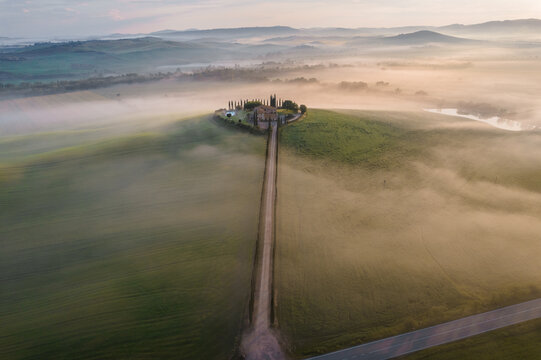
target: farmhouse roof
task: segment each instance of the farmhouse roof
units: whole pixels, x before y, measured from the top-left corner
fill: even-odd
[[[259,111],[270,112],[275,112],[276,110],[276,108],[271,106],[263,105],[259,105],[261,106],[256,107],[256,111],[261,112]]]

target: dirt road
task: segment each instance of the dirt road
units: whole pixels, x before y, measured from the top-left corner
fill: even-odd
[[[260,237],[255,272],[255,281],[253,310],[251,327],[244,333],[241,346],[241,350],[247,360],[278,360],[285,359],[285,355],[280,346],[275,332],[271,327],[271,320],[274,232],[274,224],[277,166],[277,124],[273,122],[269,138],[266,165],[266,174],[264,182],[261,209]],[[541,318],[541,298],[531,301],[464,318],[427,328],[376,341],[327,354],[314,357],[309,360],[343,360],[347,359],[370,360],[378,360],[389,359],[439,345],[455,341],[526,321]]]
[[[285,355],[281,349],[270,322],[271,308],[273,264],[275,198],[276,192],[277,142],[277,124],[273,122],[268,143],[268,147],[266,167],[266,174],[263,191],[262,211],[261,213],[262,225],[260,229],[259,250],[256,273],[256,280],[254,296],[254,303],[251,328],[244,334],[241,346],[242,352],[248,360],[271,360],[285,359]]]
[[[541,318],[541,298],[531,301],[510,306],[492,311],[471,316],[420,330],[407,333],[335,352],[311,358],[308,360],[343,360],[347,359],[366,360],[380,360],[389,359],[442,344],[448,343],[526,321]]]

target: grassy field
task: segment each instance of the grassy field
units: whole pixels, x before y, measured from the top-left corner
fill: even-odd
[[[152,71],[156,70],[156,66],[207,61],[210,57],[227,56],[230,52],[225,49],[215,47],[211,48],[202,44],[181,42],[167,41],[151,37],[132,39],[121,39],[109,41],[96,40],[77,42],[53,43],[41,43],[14,49],[4,49],[0,57],[2,72],[0,79],[4,82],[40,81],[44,82],[69,79],[78,79],[112,73],[122,74]]]
[[[388,167],[394,164],[393,160],[398,156],[413,150],[419,146],[412,141],[408,142],[405,138],[408,134],[407,130],[393,125],[387,122],[372,122],[370,117],[356,118],[348,117],[335,112],[316,110],[311,112],[306,120],[300,123],[292,125],[281,133],[281,140],[284,145],[293,149],[299,154],[327,158],[334,161],[356,164],[360,164],[370,167]]]
[[[248,304],[254,248],[257,235],[259,203],[264,166],[265,138],[236,132],[215,124],[207,117],[194,119],[163,123],[139,132],[128,131],[121,133],[118,127],[107,130],[105,125],[80,127],[64,133],[48,132],[47,128],[26,134],[0,136],[1,159],[0,168],[0,236],[2,247],[0,254],[0,359],[227,359],[233,354]],[[4,134],[9,133],[9,119],[2,119]]]
[[[235,123],[240,123],[247,126],[252,127],[252,122],[250,122],[248,118],[250,113],[248,111],[242,110],[237,110],[235,111],[236,115],[229,117],[225,116],[221,116],[219,117],[223,120],[228,121]]]
[[[335,112],[311,110],[304,120],[281,129],[278,189],[276,266],[276,312],[279,326],[289,343],[289,349],[295,357],[323,353],[416,329],[541,296],[541,235],[541,169],[537,150],[541,144],[539,133],[516,133],[501,131],[473,121],[421,113],[365,112]]]
[[[397,358],[403,360],[442,360],[465,359],[492,360],[520,359],[523,360],[535,360],[541,358],[541,345],[539,340],[541,332],[541,320],[534,320],[528,322],[474,337],[468,339],[422,351],[411,355]]]

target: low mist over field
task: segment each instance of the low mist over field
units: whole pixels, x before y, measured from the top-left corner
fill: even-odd
[[[312,9],[283,17],[287,26],[244,26],[238,23],[247,9],[234,13],[226,0],[223,13],[203,19],[221,28],[174,30],[201,11],[218,3],[115,1],[103,16],[104,3],[62,7],[59,2],[8,4],[0,0],[0,19],[33,18],[53,5],[55,17],[69,11],[71,21],[54,23],[48,31],[36,20],[19,37],[0,27],[0,359],[268,359],[296,359],[334,351],[541,297],[541,20],[524,18],[536,9],[535,4],[506,21],[488,21],[473,8],[468,24],[435,23],[403,25],[404,21],[379,21],[375,18],[350,26],[352,13],[344,15],[344,24],[326,25],[336,8],[315,22]],[[478,351],[463,355],[464,344],[425,353],[433,360],[446,353],[467,359],[482,353],[510,358],[538,359],[540,330],[537,322],[467,340],[467,346]],[[277,15],[269,4],[260,4],[269,18],[252,13],[246,24],[265,25]],[[166,8],[181,18],[156,28]],[[487,344],[512,339],[509,346],[497,351]],[[351,7],[387,8],[356,1]],[[54,32],[77,27],[84,35]],[[442,12],[429,3],[425,14]],[[271,338],[272,351],[260,340]],[[245,349],[263,350],[262,358]],[[253,324],[265,324],[263,336]]]
[[[538,161],[539,133],[516,133],[497,130],[485,125],[474,128],[463,127],[460,120],[421,113],[351,112],[347,115],[313,110],[305,121],[283,129],[278,205],[277,264],[277,302],[278,320],[288,337],[294,353],[304,355],[330,351],[344,346],[405,332],[513,303],[538,297],[541,293],[539,257],[541,253],[541,169]]]
[[[541,27],[541,20],[489,23],[468,27],[361,29],[297,29],[284,27],[246,28],[223,32],[201,31],[161,32],[144,38],[56,43],[46,43],[30,46],[7,46],[0,49],[2,97],[27,96],[88,89],[94,93],[85,100],[95,100],[104,95],[118,104],[137,107],[144,112],[177,106],[186,111],[208,111],[224,105],[224,101],[234,98],[242,99],[276,92],[315,107],[389,109],[455,108],[487,117],[498,116],[519,121],[529,128],[538,124],[541,112],[539,107],[541,38],[531,38]],[[6,117],[6,104],[2,102],[2,117]],[[124,96],[136,97],[131,103]],[[182,105],[183,100],[189,103],[189,109]],[[254,85],[259,90],[254,94]]]
[[[177,358],[180,351],[188,358],[228,358],[234,354],[250,297],[250,285],[265,148],[263,138],[231,132],[204,117],[169,121],[158,118],[154,124],[127,120],[132,128],[126,130],[126,123],[81,121],[64,123],[65,129],[50,131],[45,125],[50,119],[37,118],[41,131],[1,137],[0,198],[0,237],[4,246],[0,255],[2,274],[0,352],[5,359],[43,358],[56,359],[60,357],[115,359],[151,354],[160,358]],[[80,102],[78,111],[96,109],[95,105]]]

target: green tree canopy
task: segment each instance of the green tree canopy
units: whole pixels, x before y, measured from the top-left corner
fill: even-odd
[[[299,110],[299,106],[294,102],[290,100],[285,100],[282,105],[282,108],[289,110],[295,111],[295,112]]]
[[[249,101],[244,104],[244,109],[247,110],[252,110],[257,107],[263,104],[259,101]]]

